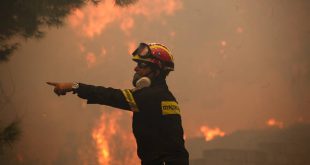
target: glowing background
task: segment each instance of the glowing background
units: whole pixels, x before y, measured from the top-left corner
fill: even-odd
[[[97,161],[96,155],[101,148],[97,137],[108,141],[111,149],[103,152],[101,156],[116,160],[115,155],[121,157],[131,155],[135,156],[135,145],[132,139],[127,141],[122,136],[130,137],[131,125],[130,113],[115,111],[111,108],[97,105],[89,105],[72,95],[59,98],[52,93],[52,89],[45,84],[46,81],[75,81],[118,88],[130,88],[134,65],[129,54],[140,41],[162,42],[171,49],[175,57],[176,69],[168,78],[168,85],[179,101],[182,112],[183,125],[187,139],[192,137],[203,136],[206,130],[217,130],[220,136],[242,129],[262,128],[269,126],[283,127],[298,122],[308,122],[310,118],[310,69],[309,2],[304,0],[291,1],[287,0],[257,1],[236,0],[232,1],[224,0],[197,1],[193,2],[177,0],[170,1],[158,0],[150,2],[141,0],[136,4],[127,8],[115,7],[111,1],[107,0],[97,6],[89,5],[81,9],[76,9],[67,19],[65,27],[48,29],[45,38],[38,40],[27,40],[8,62],[0,65],[1,83],[5,88],[7,93],[13,93],[11,103],[5,108],[11,111],[1,111],[1,116],[5,116],[3,122],[9,121],[17,116],[22,116],[23,136],[14,151],[20,161],[31,160],[50,164],[63,161],[72,164],[76,161],[88,164],[107,161],[108,158]],[[78,157],[81,161],[69,159]],[[114,164],[121,164],[123,160]]]

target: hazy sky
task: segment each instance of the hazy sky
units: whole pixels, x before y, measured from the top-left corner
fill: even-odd
[[[42,159],[48,161],[55,160],[73,136],[82,147],[77,147],[82,153],[84,144],[91,140],[92,131],[97,128],[101,115],[106,116],[106,122],[110,122],[107,117],[119,117],[115,122],[119,128],[129,134],[131,127],[130,112],[114,112],[115,109],[97,105],[86,105],[84,101],[73,95],[58,97],[52,92],[52,88],[46,85],[45,81],[60,81],[69,82],[74,81],[118,88],[130,88],[135,64],[131,60],[130,51],[141,42],[161,42],[170,48],[175,58],[175,71],[170,74],[167,81],[170,88],[178,100],[181,108],[186,137],[201,136],[200,126],[217,127],[228,133],[238,130],[266,127],[266,121],[272,117],[286,126],[298,122],[310,121],[310,8],[310,2],[306,0],[267,0],[259,1],[237,0],[206,0],[189,1],[173,0],[169,1],[159,0],[148,2],[140,0],[137,4],[128,8],[117,8],[108,0],[96,6],[89,5],[81,10],[76,10],[67,18],[65,27],[46,29],[46,35],[43,39],[24,42],[19,50],[14,53],[9,62],[0,64],[1,84],[8,95],[12,95],[10,103],[1,112],[1,121],[7,122],[19,115],[22,119],[23,135],[17,148],[24,155],[37,159],[41,153],[45,153]],[[47,152],[46,146],[51,147]]]

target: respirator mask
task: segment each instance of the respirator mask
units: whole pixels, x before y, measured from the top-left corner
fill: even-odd
[[[151,79],[149,77],[145,76],[142,77],[140,76],[136,73],[134,76],[133,81],[133,85],[136,87],[134,88],[141,89],[145,87],[149,87],[151,84]]]

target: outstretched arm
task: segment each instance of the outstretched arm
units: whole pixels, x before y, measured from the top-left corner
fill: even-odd
[[[54,86],[54,91],[58,96],[63,95],[64,95],[68,92],[74,91],[72,92],[77,93],[80,98],[86,99],[88,104],[101,104],[110,106],[127,110],[131,110],[130,109],[129,105],[123,93],[120,89],[108,88],[100,86],[87,85],[82,83],[78,83],[78,88],[76,89],[73,88],[74,83],[63,83],[47,82],[47,84]]]

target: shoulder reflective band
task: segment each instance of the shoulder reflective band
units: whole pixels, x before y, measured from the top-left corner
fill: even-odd
[[[128,89],[124,89],[126,90],[122,90],[124,97],[125,95],[126,100],[128,103],[131,109],[131,111],[136,112],[138,112],[139,111],[136,103],[130,90]]]
[[[161,103],[162,111],[162,115],[178,114],[178,115],[180,114],[180,110],[178,104],[174,101],[162,101]]]

